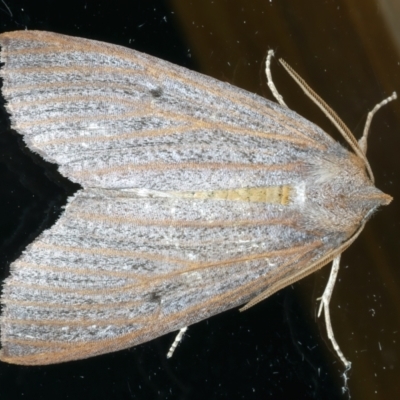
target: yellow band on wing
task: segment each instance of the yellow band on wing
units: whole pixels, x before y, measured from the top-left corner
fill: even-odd
[[[172,192],[173,195],[180,198],[197,199],[227,200],[230,201],[259,202],[286,205],[289,203],[292,189],[290,185],[281,185],[279,186],[247,188],[242,188],[206,191],[188,191]]]

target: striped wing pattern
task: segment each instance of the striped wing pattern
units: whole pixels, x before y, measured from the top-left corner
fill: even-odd
[[[78,192],[69,202],[63,215],[56,224],[33,242],[19,259],[12,264],[12,276],[7,280],[3,290],[2,342],[3,348],[2,359],[25,364],[45,364],[86,357],[131,346],[194,323],[230,308],[242,304],[280,278],[310,261],[321,243],[310,235],[304,242],[305,232],[295,230],[293,221],[289,219],[284,221],[277,215],[276,221],[265,219],[266,211],[262,206],[227,208],[225,204],[204,200],[194,203],[183,199],[123,196],[117,191],[91,189]],[[280,238],[283,226],[298,238],[289,251]],[[179,210],[174,216],[170,211],[176,206]]]
[[[28,146],[48,160],[59,164],[61,173],[84,187],[121,188],[143,187],[159,190],[187,190],[225,188],[240,181],[250,187],[266,184],[264,175],[273,168],[273,175],[282,180],[287,163],[294,167],[313,150],[324,151],[333,143],[332,139],[314,125],[292,112],[264,99],[229,85],[143,54],[117,46],[44,32],[27,31],[16,35],[10,33],[1,35],[3,69],[1,75],[4,80],[3,94],[7,100],[13,128],[23,135]],[[303,150],[294,158],[294,149]]]
[[[22,134],[29,148],[58,165],[62,174],[84,187],[69,200],[64,214],[52,228],[42,233],[11,266],[11,275],[3,287],[2,346],[1,360],[22,364],[47,364],[87,357],[133,346],[244,303],[279,280],[294,273],[331,249],[328,239],[322,244],[319,232],[299,225],[300,207],[292,202],[288,205],[182,198],[178,191],[221,190],[234,188],[301,184],[299,173],[305,171],[309,157],[323,157],[334,142],[317,127],[289,110],[237,88],[140,53],[113,45],[44,32],[22,31],[0,35],[3,88],[13,127]]]

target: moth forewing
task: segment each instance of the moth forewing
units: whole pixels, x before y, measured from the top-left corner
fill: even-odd
[[[10,363],[40,365],[84,358],[129,347],[192,324],[223,311],[246,303],[269,290],[282,287],[299,278],[312,266],[324,262],[351,238],[371,211],[390,200],[373,186],[360,159],[338,144],[318,127],[286,108],[230,85],[135,51],[118,46],[46,32],[19,31],[0,34],[3,92],[13,127],[22,134],[28,147],[59,166],[60,172],[83,187],[69,200],[63,214],[54,226],[42,233],[11,266],[11,274],[3,286],[1,328],[1,359]]]

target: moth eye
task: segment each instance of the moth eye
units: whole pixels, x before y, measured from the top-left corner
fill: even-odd
[[[153,97],[157,98],[161,97],[163,95],[163,91],[161,87],[157,87],[159,88],[152,89],[151,88],[150,93]]]

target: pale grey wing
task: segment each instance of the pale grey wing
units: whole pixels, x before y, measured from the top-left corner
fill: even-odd
[[[189,190],[227,188],[243,183],[248,187],[288,183],[287,176],[310,157],[310,152],[325,152],[333,143],[332,139],[316,126],[289,110],[238,88],[141,53],[118,46],[46,32],[32,31],[18,31],[0,35],[1,61],[5,63],[0,72],[4,81],[3,90],[13,127],[22,134],[29,148],[39,153],[47,160],[57,163],[62,174],[86,187],[121,188],[143,187],[159,190]],[[270,180],[266,182],[266,170]]]
[[[86,189],[78,192],[69,202],[63,215],[52,228],[42,233],[11,266],[11,276],[6,280],[2,294],[3,312],[1,323],[1,360],[18,364],[49,364],[88,357],[136,345],[246,302],[278,280],[302,268],[315,259],[317,253],[328,251],[316,236],[297,227],[290,209],[283,214],[265,203],[231,202],[163,197],[139,191],[128,192],[99,189]]]

